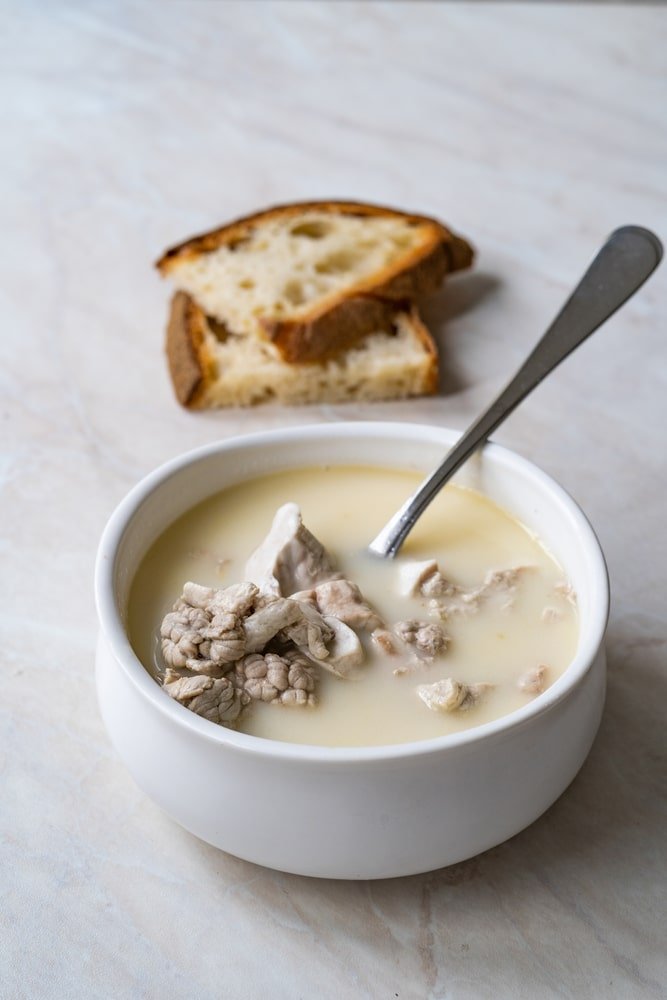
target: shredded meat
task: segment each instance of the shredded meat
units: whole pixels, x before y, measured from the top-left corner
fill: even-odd
[[[383,628],[376,629],[372,634],[371,639],[381,652],[388,656],[395,657],[403,651],[403,659],[393,670],[394,675],[400,676],[416,672],[432,662],[440,654],[446,651],[450,639],[440,624],[411,620],[404,620],[393,626],[393,631]]]
[[[520,578],[530,568],[524,566],[501,570],[492,570],[488,572],[483,582],[476,587],[468,589],[445,579],[434,559],[422,562],[405,564],[401,569],[400,578],[401,593],[405,596],[415,596],[425,598],[432,614],[443,620],[455,614],[469,614],[477,612],[483,602],[497,595],[504,597],[503,609],[508,609],[512,607],[517,584]]]
[[[577,605],[577,600],[576,593],[571,583],[565,579],[555,585],[554,590],[557,595],[566,599],[575,609]]]
[[[519,689],[524,692],[529,694],[536,695],[543,692],[548,683],[549,666],[541,664],[536,667],[528,670],[519,677],[518,684]]]
[[[432,659],[446,650],[450,639],[439,624],[422,622],[415,620],[407,620],[397,623],[394,627],[394,631],[400,640],[406,644],[414,646],[423,659]]]
[[[445,712],[466,711],[475,706],[481,698],[493,685],[482,683],[468,685],[451,678],[447,678],[428,685],[424,684],[417,687],[417,694],[429,709]]]

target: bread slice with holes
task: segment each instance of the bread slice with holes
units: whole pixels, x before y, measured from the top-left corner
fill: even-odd
[[[368,204],[327,201],[284,205],[255,214],[190,239],[167,251],[157,263],[158,270],[231,334],[248,336],[257,345],[272,344],[282,360],[292,363],[321,361],[337,358],[341,351],[360,343],[369,334],[391,329],[397,308],[437,289],[446,274],[469,266],[474,254],[469,244],[433,219]]]
[[[415,307],[396,309],[386,328],[369,333],[362,341],[323,361],[294,363],[283,360],[272,345],[258,338],[236,333],[205,313],[189,294],[179,291],[173,296],[167,333],[167,354],[173,384],[179,402],[191,409],[252,405],[273,400],[284,404],[335,403],[352,400],[367,401],[431,394],[437,391],[438,369],[436,348]]]

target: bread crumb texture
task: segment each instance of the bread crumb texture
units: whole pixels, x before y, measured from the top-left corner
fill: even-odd
[[[344,202],[311,202],[280,206],[252,215],[188,240],[166,252],[156,266],[175,286],[167,337],[167,355],[178,401],[191,408],[245,406],[271,400],[287,404],[379,400],[434,393],[438,382],[437,350],[417,311],[415,301],[436,288],[448,272],[468,267],[474,254],[468,243],[434,220],[377,206]]]
[[[424,345],[419,322],[409,314],[398,314],[392,332],[377,332],[369,335],[358,345],[323,363],[291,364],[283,361],[274,346],[257,339],[230,334],[221,342],[208,326],[205,335],[205,347],[214,364],[215,373],[197,402],[197,407],[246,406],[269,401],[292,404],[397,398],[435,391],[437,384],[437,366],[434,349]]]
[[[247,228],[247,234],[237,241],[231,240],[208,252],[182,255],[169,269],[169,274],[177,288],[190,293],[206,314],[224,322],[231,332],[249,334],[264,340],[266,323],[305,318],[315,303],[320,311],[335,303],[340,296],[399,263],[425,244],[427,224],[414,224],[409,217],[353,216],[312,210],[296,217],[279,215]]]

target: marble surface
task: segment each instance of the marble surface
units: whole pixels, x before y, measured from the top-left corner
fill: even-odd
[[[512,841],[455,868],[403,880],[350,884],[292,878],[237,861],[195,840],[162,815],[133,784],[109,745],[97,709],[92,678],[96,625],[90,581],[97,538],[112,507],[142,474],[182,450],[245,430],[315,421],[392,418],[463,427],[522,358],[606,234],[620,223],[644,223],[667,237],[666,10],[655,7],[527,4],[80,2],[2,4],[0,50],[3,231],[2,257],[2,696],[0,708],[0,977],[5,998],[401,998],[640,998],[666,995],[665,704],[667,699],[665,487],[667,268],[526,403],[497,436],[557,477],[590,514],[608,557],[614,595],[609,637],[609,694],[601,730],[589,759],[571,787],[544,817]],[[436,214],[472,238],[479,252],[475,273],[456,281],[426,309],[445,358],[440,397],[402,404],[191,414],[177,408],[166,377],[162,341],[167,292],[149,266],[165,246],[214,223],[270,203],[314,196],[366,198]]]

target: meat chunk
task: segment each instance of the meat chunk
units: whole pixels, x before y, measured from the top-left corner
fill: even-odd
[[[312,588],[319,583],[340,577],[333,561],[322,545],[303,524],[299,507],[293,503],[288,503],[279,508],[274,518],[271,529],[265,539],[250,557],[246,565],[246,578],[254,582],[262,591],[279,596],[286,596]]]
[[[298,603],[287,599],[278,597],[268,601],[245,619],[244,626],[246,640],[245,651],[250,652],[258,652],[264,649],[268,643],[272,639],[280,632],[287,629],[302,618],[302,612]]]
[[[432,559],[418,562],[402,563],[399,568],[399,589],[401,596],[424,596],[423,585],[436,575],[440,575],[437,562]]]
[[[394,656],[398,653],[396,638],[392,632],[385,628],[378,628],[372,632],[371,638],[374,644],[385,654],[390,656]]]
[[[415,620],[407,620],[397,623],[394,627],[394,632],[403,643],[413,646],[423,659],[433,659],[438,655],[446,650],[450,639],[439,624],[422,622]]]
[[[248,581],[219,590],[187,581],[182,595],[160,624],[161,649],[167,670],[162,684],[169,695],[209,720],[233,725],[251,699],[297,705],[313,704],[317,663],[343,678],[364,661],[364,651],[359,637],[346,621],[360,628],[376,628],[382,622],[352,582],[343,580],[325,549],[303,524],[297,505],[288,503],[278,510],[269,534],[247,563]]]
[[[259,589],[254,583],[246,582],[232,585],[223,589],[209,588],[192,582],[188,582],[184,584],[182,601],[189,605],[205,610],[213,615],[219,612],[228,612],[240,617],[247,615],[256,603],[259,593]]]
[[[185,584],[183,597],[175,604],[173,610],[164,617],[160,630],[162,655],[168,667],[179,669],[185,668],[210,675],[221,674],[219,669],[224,664],[230,664],[243,655],[245,648],[245,638],[241,617],[229,611],[222,610],[225,605],[210,600],[205,604],[202,591],[212,595],[224,594],[224,591],[215,591],[192,584]],[[189,603],[188,596],[200,602],[196,605]]]
[[[393,669],[394,675],[399,676],[414,673],[433,661],[438,655],[446,651],[450,639],[440,624],[413,620],[407,620],[396,623],[391,630],[380,628],[374,630],[371,637],[374,644],[386,655],[396,657],[403,652],[400,664]]]
[[[360,665],[364,659],[364,651],[358,636],[354,630],[335,617],[324,615],[324,621],[334,634],[329,646],[329,656],[322,662],[322,666],[341,677],[346,677],[352,669]]]
[[[529,669],[520,676],[517,683],[520,690],[528,694],[535,695],[542,693],[548,684],[549,668],[546,664],[541,664],[536,667]]]
[[[259,593],[258,589],[252,584],[243,584],[219,590],[188,582],[184,586],[183,595],[162,621],[160,632],[162,653],[167,667],[178,669],[184,668],[213,677],[223,676],[225,666],[234,663],[245,651],[245,636],[242,623],[243,615],[251,608]]]
[[[451,678],[447,678],[428,685],[418,685],[417,694],[430,710],[443,712],[466,711],[475,706],[481,698],[493,685],[482,683],[468,685]]]
[[[290,598],[290,603],[298,605],[300,616],[283,632],[282,637],[293,642],[301,651],[319,660],[327,660],[330,656],[330,650],[328,646],[333,638],[333,630],[316,608],[307,603],[302,603]]]
[[[443,603],[446,597],[450,603],[465,599],[467,593],[465,589],[447,580],[440,570],[435,560],[427,560],[421,562],[409,563],[402,566],[399,575],[399,583],[400,591],[403,596],[423,597],[429,599],[433,602]]]
[[[512,606],[517,584],[526,573],[531,571],[531,567],[525,566],[520,566],[502,570],[492,570],[488,572],[482,585],[474,591],[475,597],[478,601],[486,600],[496,595],[500,595],[506,599],[502,607],[507,608]]]
[[[335,617],[352,628],[373,631],[382,625],[381,619],[365,600],[358,586],[347,579],[336,579],[320,583],[313,589],[292,594],[292,598],[315,606],[321,614]]]
[[[306,657],[294,650],[281,655],[270,653],[263,654],[252,653],[236,664],[235,671],[236,684],[253,700],[286,705],[316,705],[315,686],[315,667]]]
[[[205,641],[204,636],[204,630],[209,626],[210,618],[202,609],[189,606],[181,601],[174,606],[174,610],[166,615],[162,622],[160,632],[162,653],[168,666],[174,668],[184,668],[189,660],[198,658],[200,654],[200,648]]]
[[[187,583],[181,598],[164,618],[161,628],[162,651],[165,663],[172,670],[188,670],[202,679],[220,680],[248,655],[263,654],[281,657],[296,655],[319,663],[342,678],[364,661],[364,651],[358,636],[351,628],[334,616],[321,614],[315,604],[261,593],[254,584],[244,584],[220,590]],[[302,695],[286,695],[293,705],[303,703]],[[220,689],[206,685],[207,699]],[[276,685],[270,680],[262,683],[266,690]],[[171,677],[174,683],[179,674]]]
[[[343,675],[363,660],[363,650],[357,636],[342,623],[333,617],[321,615],[318,610],[307,603],[288,598],[268,598],[263,605],[245,621],[246,643],[247,652],[263,651],[274,638],[283,643],[293,643],[300,652],[316,660],[333,672]]]
[[[197,675],[183,676],[172,670],[167,670],[163,687],[167,694],[193,712],[215,723],[233,726],[238,720],[244,708],[251,700],[246,692],[240,691],[228,677],[214,679],[208,676]]]
[[[203,630],[204,639],[210,641],[208,653],[208,657],[215,663],[233,663],[244,653],[246,641],[245,630],[241,619],[231,612],[219,611],[213,616],[208,627]]]

